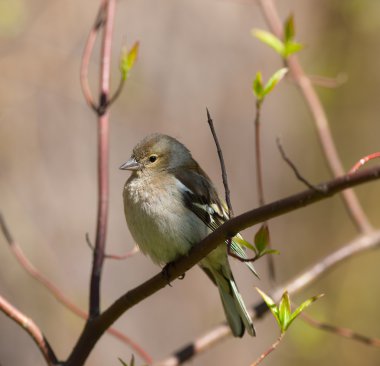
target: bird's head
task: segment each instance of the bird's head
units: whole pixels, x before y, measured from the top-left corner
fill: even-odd
[[[159,134],[157,133],[146,137],[134,147],[133,152],[130,158],[127,162],[120,166],[120,169],[125,170],[129,170],[137,172],[142,172],[146,174],[162,171],[168,171],[182,167],[185,167],[193,164],[193,159],[188,149],[176,139],[167,135]]]

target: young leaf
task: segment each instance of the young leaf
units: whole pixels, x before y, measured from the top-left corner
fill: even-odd
[[[323,296],[324,296],[324,294],[321,294],[314,296],[303,302],[291,315],[291,317],[288,323],[288,328],[292,322],[308,307],[314,302]]]
[[[270,244],[270,240],[269,229],[267,224],[263,224],[255,235],[254,240],[255,245],[259,255],[263,253],[263,252]]]
[[[282,68],[275,72],[270,79],[269,79],[264,88],[264,96],[265,96],[271,92],[274,88],[284,77],[288,71],[288,69],[286,68]]]
[[[280,301],[279,307],[279,315],[281,330],[281,332],[285,332],[287,330],[291,317],[291,313],[290,300],[289,295],[287,291],[285,291]]]
[[[284,55],[285,58],[293,54],[298,52],[304,48],[304,47],[301,43],[297,43],[297,42],[292,41],[285,44]]]
[[[279,325],[280,325],[279,313],[278,308],[274,301],[260,289],[256,287],[256,289],[259,293],[270,310],[274,316]]]
[[[250,243],[241,237],[237,236],[235,236],[234,238],[233,236],[233,241],[244,247],[245,247],[255,252],[256,254],[256,248]]]
[[[256,76],[253,82],[253,91],[255,95],[258,100],[262,100],[264,95],[264,90],[262,80],[262,76],[261,72],[257,72],[256,75]]]
[[[262,42],[268,45],[273,48],[276,52],[282,56],[283,56],[284,52],[285,49],[284,44],[281,40],[271,33],[266,31],[257,29],[253,29],[251,32],[252,35],[257,38]]]
[[[120,63],[120,72],[121,70],[123,80],[127,79],[129,75],[129,73],[133,67],[137,58],[139,49],[139,42],[135,42],[133,46],[129,51],[123,50]]]
[[[291,14],[286,20],[284,26],[284,43],[288,43],[288,42],[293,40],[295,35],[294,18],[293,14]]]

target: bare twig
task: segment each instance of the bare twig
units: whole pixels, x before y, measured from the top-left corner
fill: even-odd
[[[280,285],[270,292],[270,296],[276,301],[279,301],[282,295],[286,290],[291,294],[298,292],[312,283],[333,268],[356,255],[365,251],[377,249],[380,247],[380,230],[358,237],[347,244],[318,261],[312,266],[288,282]],[[232,334],[230,329],[226,323],[217,326],[209,331],[204,335],[200,337],[193,342],[181,348],[168,358],[154,364],[156,366],[177,366],[208,350],[216,344],[221,342]],[[252,306],[253,312],[251,315],[253,320],[262,317],[268,313],[268,308],[265,302],[261,301]]]
[[[33,278],[45,287],[55,298],[59,302],[76,315],[86,320],[88,318],[88,314],[76,305],[55,285],[34,266],[26,256],[16,241],[14,240],[9,228],[2,214],[0,212],[0,228],[12,252],[22,268]],[[113,328],[110,328],[106,331],[125,344],[129,346],[147,363],[151,363],[152,359],[148,353],[138,344],[123,333]]]
[[[314,327],[331,333],[336,335],[350,339],[354,341],[357,341],[366,345],[376,347],[380,347],[380,338],[369,337],[358,333],[353,331],[352,329],[334,326],[330,324],[318,321],[313,318],[305,313],[301,313],[302,319],[306,321],[310,325]]]
[[[261,148],[261,114],[262,100],[256,99],[256,111],[254,123],[255,133],[255,148],[256,174],[257,190],[259,206],[265,205],[264,190],[262,169]],[[272,281],[276,280],[275,279],[275,269],[274,260],[272,256],[268,254],[267,260],[269,272],[269,276]],[[256,260],[255,256],[252,261]],[[268,225],[267,223],[264,224]]]
[[[314,85],[332,89],[337,88],[341,86],[347,82],[348,78],[347,74],[343,73],[339,73],[335,78],[327,77],[319,75],[308,75],[308,76],[310,80]]]
[[[225,191],[225,197],[229,212],[229,216],[232,217],[234,216],[233,210],[230,198],[230,192],[228,182],[227,174],[222,150],[218,140],[211,116],[210,115],[208,108],[206,108],[207,113],[208,123],[214,139],[220,163],[222,175],[222,178]]]
[[[91,277],[90,290],[89,313],[91,318],[96,317],[100,312],[100,285],[102,269],[104,261],[108,213],[108,197],[109,193],[108,170],[109,141],[108,136],[109,114],[107,106],[109,97],[110,79],[110,67],[111,53],[112,35],[114,23],[115,5],[116,0],[102,0],[101,8],[105,9],[106,16],[104,26],[101,53],[100,97],[99,99],[98,136],[98,199],[97,222],[95,245],[95,249],[93,253],[93,261]]]
[[[351,173],[355,172],[360,168],[365,165],[368,161],[378,158],[380,158],[380,152],[378,152],[368,155],[361,159],[351,168],[349,173]]]
[[[124,260],[129,258],[133,256],[139,252],[139,248],[136,244],[132,249],[124,254],[120,255],[114,254],[109,254],[105,253],[104,257],[107,259],[120,260]],[[94,250],[94,247],[89,237],[89,233],[85,233],[87,234],[85,235],[87,244],[92,251]]]
[[[327,198],[347,188],[366,182],[378,179],[380,175],[380,166],[370,169],[366,169],[353,174],[337,178],[322,185],[326,187],[325,194],[311,189],[247,212],[228,220],[199,243],[193,246],[187,255],[181,257],[170,265],[166,276],[161,272],[137,287],[127,292],[118,299],[107,309],[97,317],[88,321],[78,341],[65,366],[75,366],[84,362],[97,342],[109,326],[114,322],[126,311],[166,286],[169,282],[173,281],[188,270],[206,256],[220,244],[240,231],[259,223]],[[330,265],[332,261],[337,261],[336,256],[322,266],[319,262],[314,271],[318,272],[309,281],[317,277],[319,272]],[[374,248],[373,235],[364,237],[364,245],[371,241]],[[296,280],[298,286],[302,287],[307,278],[301,277]],[[270,296],[277,301],[284,291],[273,294]],[[290,293],[294,291],[294,283],[290,283],[286,287]],[[260,309],[265,305],[261,305],[256,311],[258,316],[267,311]],[[378,231],[376,239],[380,239]],[[351,249],[349,256],[353,254]]]
[[[11,319],[15,322],[30,335],[42,354],[45,360],[47,365],[52,366],[58,365],[58,361],[56,356],[50,345],[45,337],[34,321],[29,318],[17,309],[6,300],[0,296],[0,310]]]
[[[285,334],[286,333],[281,333],[279,337],[277,339],[266,351],[262,353],[256,361],[251,364],[251,366],[256,366],[260,364],[270,353],[276,349],[281,342]]]
[[[331,132],[325,111],[312,85],[310,80],[304,72],[299,62],[297,57],[293,55],[287,59],[287,65],[306,102],[313,117],[318,134],[319,140],[324,152],[325,158],[332,173],[336,178],[346,173],[342,163],[339,158]],[[361,206],[355,193],[351,190],[347,190],[342,193],[344,202],[346,206],[348,213],[359,231],[364,233],[369,232],[373,229],[366,215]],[[282,39],[283,33],[282,24],[275,6],[272,0],[257,0],[260,6],[265,19],[269,27],[277,37]]]
[[[95,21],[93,26],[88,36],[83,53],[80,71],[80,80],[83,94],[88,105],[97,113],[98,108],[95,103],[92,94],[89,84],[88,79],[88,73],[90,61],[93,50],[98,33],[100,29],[103,25],[105,21],[105,8],[106,4],[107,3],[103,2],[99,9],[98,14]]]
[[[312,184],[301,175],[299,171],[295,165],[287,156],[282,146],[279,138],[277,138],[276,141],[277,146],[280,152],[283,159],[290,167],[293,171],[298,180],[305,184],[308,188],[321,191],[320,190],[324,188],[318,187]]]
[[[256,111],[254,123],[255,133],[255,150],[256,172],[257,192],[258,196],[259,206],[261,206],[265,204],[264,194],[263,181],[262,169],[261,152],[261,144],[260,139],[261,141],[260,126],[261,108],[262,104],[260,100],[256,100]]]

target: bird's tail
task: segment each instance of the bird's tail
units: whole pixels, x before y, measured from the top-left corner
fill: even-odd
[[[218,287],[224,310],[228,322],[234,336],[237,337],[242,337],[245,329],[252,336],[256,335],[253,323],[240,294],[232,274],[231,273],[228,279],[224,274],[214,272],[213,275],[215,281]]]

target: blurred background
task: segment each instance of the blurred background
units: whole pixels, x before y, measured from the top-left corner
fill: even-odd
[[[96,212],[96,118],[84,101],[79,84],[79,68],[84,44],[97,12],[98,0],[0,0],[0,207],[14,236],[30,260],[79,306],[87,310],[91,253],[85,241],[86,231],[94,238]],[[225,156],[235,214],[241,213],[257,206],[254,168],[253,121],[255,108],[251,85],[255,73],[261,69],[265,79],[282,66],[278,55],[250,35],[251,28],[266,28],[256,1],[208,0],[130,0],[118,2],[113,46],[112,85],[115,89],[119,81],[118,60],[122,46],[140,40],[140,57],[121,96],[112,107],[110,125],[110,209],[107,252],[121,254],[131,249],[134,244],[125,223],[121,195],[128,173],[117,169],[129,156],[134,145],[147,134],[157,132],[170,134],[186,144],[223,193],[218,157],[206,120],[206,106],[210,109]],[[306,45],[299,57],[307,73],[331,77],[346,75],[348,81],[337,89],[317,88],[328,114],[341,158],[347,170],[364,155],[379,150],[380,108],[378,89],[380,78],[379,64],[380,2],[371,0],[278,0],[278,6],[282,19],[294,13],[298,40]],[[159,360],[225,319],[216,289],[198,268],[193,268],[183,281],[177,281],[132,309],[114,324]],[[289,156],[306,178],[315,183],[330,178],[307,108],[295,85],[288,81],[281,84],[264,104],[262,122],[265,195],[268,202],[305,189],[280,157],[274,140],[279,136]],[[272,245],[282,253],[275,258],[278,284],[288,280],[321,258],[355,237],[356,233],[339,196],[270,221]],[[379,251],[360,255],[333,270],[293,298],[297,303],[314,294],[325,293],[325,297],[312,306],[309,313],[320,320],[354,329],[368,336],[380,336],[378,305],[380,297],[378,275]],[[0,294],[28,315],[41,327],[60,358],[65,359],[82,329],[83,321],[61,306],[50,294],[23,271],[9,251],[4,238],[0,236]],[[312,328],[298,320],[290,330],[283,343],[266,361],[266,365],[380,365],[380,351]],[[267,317],[257,323],[258,338],[229,339],[193,360],[191,365],[248,365],[279,336],[274,320]],[[158,272],[158,268],[140,254],[126,261],[106,261],[102,283],[102,307],[106,307],[125,291],[134,287]],[[0,365],[43,365],[44,361],[28,335],[0,313]],[[128,361],[132,350],[106,334],[91,354],[87,365],[119,365],[118,356]],[[241,264],[234,262],[233,267],[246,304],[253,304],[259,298],[253,286],[270,291],[266,260],[256,264],[262,279],[259,283]],[[356,189],[367,215],[375,226],[379,224],[379,182]],[[98,77],[97,46],[90,69],[90,84],[96,94]],[[252,228],[243,234],[251,241],[256,228]]]

